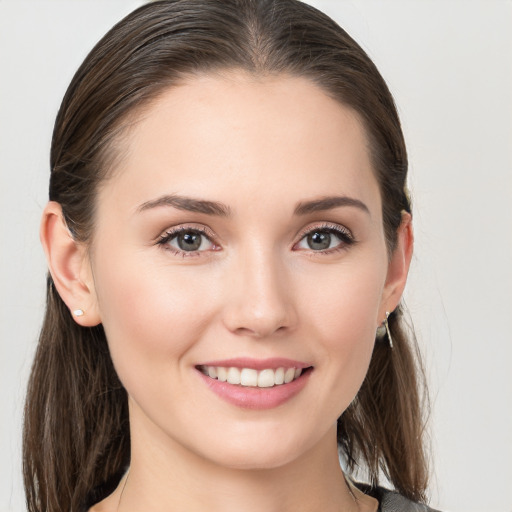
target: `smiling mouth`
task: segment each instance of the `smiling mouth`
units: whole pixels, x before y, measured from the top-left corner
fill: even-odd
[[[303,373],[308,372],[311,368],[280,367],[275,369],[264,369],[259,371],[251,368],[243,368],[201,365],[196,368],[210,378],[214,380],[244,387],[267,388],[288,384],[299,378]]]

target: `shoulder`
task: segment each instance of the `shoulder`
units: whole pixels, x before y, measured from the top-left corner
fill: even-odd
[[[379,504],[378,512],[439,512],[424,504],[415,502],[412,501],[395,491],[392,491],[381,487],[371,488],[364,484],[357,483],[356,486],[366,494],[370,495],[378,500]]]

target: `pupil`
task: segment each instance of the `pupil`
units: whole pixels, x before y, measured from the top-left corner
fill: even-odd
[[[201,235],[199,234],[188,232],[189,233],[180,234],[177,241],[180,249],[187,251],[197,250],[201,244]]]
[[[329,233],[319,232],[314,232],[308,236],[308,244],[311,249],[320,250],[329,248],[331,240],[331,236]]]

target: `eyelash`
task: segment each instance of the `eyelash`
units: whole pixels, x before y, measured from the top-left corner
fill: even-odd
[[[339,251],[346,250],[349,246],[354,245],[356,241],[350,230],[342,226],[327,223],[318,226],[308,227],[299,233],[299,240],[294,245],[295,248],[304,238],[313,233],[318,232],[333,234],[339,238],[340,242],[336,247],[315,251],[311,249],[308,251],[312,256],[332,254]],[[214,247],[213,251],[219,250],[217,245],[213,241],[214,237],[213,233],[203,227],[197,227],[181,226],[174,229],[170,229],[160,236],[157,242],[163,249],[171,252],[172,254],[184,257],[196,257],[207,251],[202,250],[188,251],[177,249],[169,245],[169,242],[175,238],[181,233],[192,233],[199,234],[205,237]]]
[[[349,229],[336,224],[325,223],[318,226],[308,227],[299,233],[299,241],[294,246],[294,247],[309,235],[316,232],[320,232],[332,234],[338,237],[340,241],[338,245],[328,249],[315,251],[311,249],[308,251],[311,256],[319,256],[328,255],[345,250],[356,243],[356,241],[353,235]]]
[[[182,233],[193,233],[202,235],[212,243],[216,247],[217,247],[213,241],[214,235],[210,231],[203,227],[180,226],[180,227],[168,230],[160,236],[157,242],[163,249],[171,252],[172,254],[184,257],[193,257],[200,256],[204,251],[186,251],[174,248],[168,243]]]

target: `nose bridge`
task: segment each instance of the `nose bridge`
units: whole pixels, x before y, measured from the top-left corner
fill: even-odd
[[[272,247],[265,247],[254,241],[238,253],[232,268],[230,300],[226,313],[226,322],[230,330],[237,333],[260,337],[268,336],[277,331],[292,328],[296,320],[294,304],[290,299],[289,286],[285,264],[279,255],[279,251]]]

